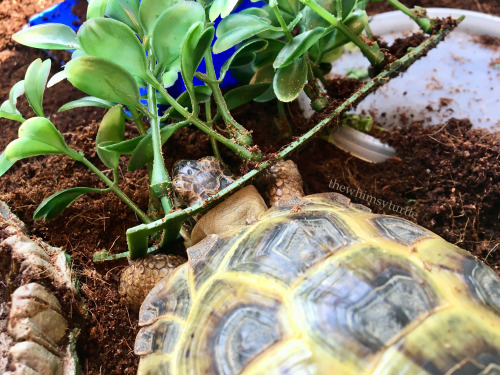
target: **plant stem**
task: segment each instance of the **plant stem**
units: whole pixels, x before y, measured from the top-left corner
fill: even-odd
[[[401,11],[415,21],[424,32],[428,34],[432,33],[433,21],[426,17],[421,17],[416,13],[397,0],[386,0],[396,8]]]
[[[146,135],[147,133],[144,124],[142,120],[142,114],[139,113],[136,108],[131,108],[133,107],[129,108],[131,114],[134,122],[135,122],[139,131],[140,135]]]
[[[307,53],[304,55],[306,59],[308,70],[308,81],[305,87],[304,86],[304,91],[311,100],[311,107],[316,111],[320,111],[324,109],[328,104],[328,97],[323,91],[319,85],[314,74],[312,62],[311,62]]]
[[[165,166],[161,149],[162,148],[158,117],[154,115],[151,121],[151,129],[153,153],[153,161],[150,185],[154,193],[160,200],[164,212],[167,213],[172,209],[173,205],[169,196],[168,193],[171,186],[171,180]],[[154,90],[148,86],[148,98],[150,105],[156,106],[156,100]],[[153,92],[152,96],[149,92]]]
[[[341,32],[352,42],[356,45],[370,62],[371,65],[375,67],[382,67],[384,62],[384,56],[382,52],[371,47],[365,43],[356,35],[350,30],[338,19],[319,5],[315,0],[301,0],[305,5],[309,7]]]
[[[216,140],[225,145],[243,159],[248,160],[258,160],[261,158],[261,154],[252,152],[243,146],[233,142],[232,140],[228,139],[212,129],[197,117],[191,114],[183,107],[170,95],[168,93],[155,78],[151,76],[149,81],[152,85],[169,104],[174,108],[185,118],[201,130],[211,137],[215,138]]]
[[[284,103],[278,100],[277,102],[278,110],[278,116],[274,118],[274,122],[277,127],[284,137],[288,137],[292,134],[292,130],[289,122],[286,116],[284,105]]]
[[[213,122],[211,112],[211,101],[210,99],[205,102],[205,108],[207,123],[207,124],[213,131]],[[218,149],[217,142],[214,138],[210,137],[210,141],[215,158],[216,157],[220,160],[222,160],[220,153]]]
[[[115,182],[112,181],[108,178],[95,166],[87,159],[83,155],[77,154],[81,156],[76,160],[82,163],[86,166],[100,178],[115,194],[123,200],[125,204],[131,208],[143,222],[147,224],[152,222],[148,216],[122,191]]]
[[[340,20],[342,20],[342,0],[335,0],[336,2],[336,6],[337,18]]]
[[[292,41],[293,37],[290,32],[283,18],[281,13],[278,8],[278,5],[277,0],[269,0],[269,5],[272,9],[288,41]]]
[[[325,87],[329,86],[328,85],[328,83],[323,74],[317,66],[311,62],[312,66],[312,69],[315,76],[323,85]]]
[[[150,185],[155,194],[160,200],[164,213],[168,213],[173,207],[172,201],[169,196],[169,192],[171,187],[171,180],[164,163],[162,152],[162,147],[159,122],[157,104],[156,89],[148,82],[148,100],[150,112],[152,113],[152,117],[150,120],[150,129],[152,138],[153,158],[153,164],[151,176]],[[154,68],[154,58],[153,51],[150,49],[149,54],[152,58],[149,65],[152,71]]]
[[[204,55],[208,78],[207,83],[212,91],[216,104],[223,118],[229,132],[239,145],[252,145],[252,138],[248,131],[235,120],[234,119],[228,109],[218,83],[213,63],[211,51],[209,48]]]

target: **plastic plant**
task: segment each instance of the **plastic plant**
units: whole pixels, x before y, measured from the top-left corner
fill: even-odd
[[[87,20],[76,33],[68,25],[48,24],[28,28],[13,35],[16,41],[27,46],[46,49],[76,49],[62,72],[57,73],[48,81],[50,62],[37,59],[28,68],[24,80],[14,85],[7,100],[0,106],[0,116],[21,122],[19,137],[8,145],[0,157],[0,175],[4,174],[18,159],[45,154],[62,154],[84,164],[106,184],[107,188],[77,187],[57,192],[43,201],[34,213],[34,218],[53,219],[82,194],[114,192],[134,211],[144,224],[127,231],[131,259],[147,252],[148,236],[163,231],[159,246],[178,237],[182,221],[209,207],[241,186],[271,164],[272,160],[261,162],[255,169],[209,200],[184,210],[177,210],[171,191],[171,178],[164,165],[161,146],[179,129],[186,126],[195,126],[210,137],[214,154],[218,156],[217,143],[225,145],[244,160],[258,161],[263,157],[257,147],[252,145],[251,133],[232,117],[231,110],[251,100],[264,101],[276,98],[281,102],[293,101],[303,90],[313,99],[312,106],[318,111],[326,106],[327,99],[318,83],[327,71],[329,62],[338,57],[344,44],[352,42],[358,46],[378,71],[384,69],[384,56],[375,44],[368,44],[359,37],[367,22],[364,3],[353,0],[300,0],[272,0],[263,8],[251,8],[231,15],[237,0],[194,1],[150,0],[91,0],[88,7]],[[80,152],[69,147],[61,134],[43,112],[43,90],[65,79],[89,96],[66,104],[59,111],[74,109],[84,106],[100,106],[108,109],[100,124],[96,139],[97,155],[113,175],[109,177],[95,166]],[[328,126],[333,119],[366,94],[405,68],[439,42],[451,28],[438,32],[404,58],[386,66],[384,71],[312,129],[284,148],[275,158],[283,158]],[[151,212],[159,212],[162,219],[144,212],[120,190],[118,168],[121,155],[130,155],[128,170],[135,170],[147,166],[149,174]],[[223,94],[219,86],[229,70],[246,84]],[[216,73],[211,54],[227,50],[233,46],[240,47]],[[24,93],[37,116],[26,120],[17,109],[16,101]],[[180,72],[186,92],[174,98],[165,90],[175,83]],[[140,135],[131,139],[124,140],[125,120],[134,121]],[[225,125],[226,135],[214,130],[214,123],[219,120]],[[195,72],[203,59],[207,68],[205,73]],[[220,16],[224,18],[216,31],[212,22]],[[170,106],[163,114],[158,111],[158,103]],[[211,101],[216,103],[217,114],[212,118]],[[193,81],[197,76],[204,84],[195,86]],[[200,103],[205,105],[205,116],[200,115]],[[139,88],[146,88],[147,94],[142,97]]]

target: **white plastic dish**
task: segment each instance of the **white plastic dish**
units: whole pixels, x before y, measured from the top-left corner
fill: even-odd
[[[500,61],[500,48],[486,47],[478,41],[478,35],[487,35],[500,38],[500,18],[481,13],[457,9],[429,8],[427,13],[432,17],[445,17],[450,16],[457,18],[461,15],[465,15],[464,21],[442,42],[426,56],[413,64],[407,71],[367,97],[358,107],[356,112],[364,112],[373,115],[377,123],[388,128],[414,121],[423,121],[425,125],[442,123],[453,117],[458,118],[469,118],[476,127],[492,128],[500,124],[500,69],[496,66]],[[372,31],[390,43],[396,38],[411,32],[418,32],[418,26],[401,12],[395,11],[376,15],[370,24]],[[358,52],[345,54],[334,65],[332,72],[343,74],[347,67],[368,68],[367,60]]]
[[[387,128],[407,124],[414,121],[423,121],[426,125],[442,123],[453,117],[460,118],[469,118],[475,126],[491,128],[500,126],[500,70],[495,65],[500,59],[500,48],[486,47],[477,41],[478,35],[487,35],[500,38],[500,18],[477,12],[458,9],[428,8],[428,14],[433,18],[437,17],[441,18],[450,16],[456,18],[465,15],[465,20],[442,42],[426,56],[413,64],[407,71],[364,99],[353,113],[366,113],[372,115],[377,123]],[[341,128],[332,133],[329,140],[340,148],[367,162],[381,162],[395,155],[395,150],[377,139],[350,128]],[[373,33],[379,35],[390,44],[400,36],[419,31],[418,26],[408,17],[398,11],[394,11],[374,16],[370,24]],[[368,68],[369,63],[359,51],[346,53],[333,64],[332,74],[345,74],[347,68]],[[308,98],[302,94],[299,101],[307,117],[312,115]]]

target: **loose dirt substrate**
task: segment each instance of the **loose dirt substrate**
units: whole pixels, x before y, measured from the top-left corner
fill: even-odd
[[[454,120],[446,124],[424,129],[418,124],[375,135],[394,145],[399,157],[382,164],[372,165],[356,159],[321,140],[315,140],[294,157],[304,178],[306,193],[333,191],[329,186],[331,181],[363,191],[400,207],[411,207],[416,214],[416,222],[477,255],[498,271],[500,266],[498,209],[500,203],[498,134],[471,129],[467,120]],[[0,199],[6,201],[35,234],[54,245],[64,247],[72,257],[89,313],[80,342],[79,352],[85,374],[134,374],[138,359],[132,354],[137,326],[137,315],[129,312],[119,304],[117,289],[119,274],[125,263],[95,264],[91,260],[94,252],[105,248],[115,253],[126,251],[125,230],[140,223],[132,212],[113,195],[89,195],[78,200],[60,217],[49,223],[33,222],[32,215],[37,206],[44,198],[61,189],[73,186],[103,186],[78,163],[59,156],[48,156],[18,162],[8,174],[1,179]],[[46,58],[43,52],[18,46],[9,37],[27,22],[29,16],[50,6],[57,1],[24,1],[4,0],[0,5],[0,99],[4,100],[13,84],[22,79],[29,64],[37,57]],[[46,91],[44,108],[71,146],[83,151],[93,162],[103,168],[96,157],[93,142],[104,110],[92,108],[56,113],[60,106],[83,95],[65,82]],[[275,102],[261,105],[246,105],[235,111],[235,116],[246,128],[254,130],[254,139],[264,152],[275,152],[292,138],[283,139],[272,121],[277,108]],[[186,128],[178,132],[165,146],[165,157],[168,168],[179,158],[197,158],[211,154],[208,136],[194,129]],[[123,157],[120,187],[145,210],[147,205],[147,183],[145,171],[126,172],[126,161]],[[424,5],[458,7],[500,14],[497,1],[481,2],[463,1],[434,1]],[[287,115],[297,136],[312,125],[301,117],[297,106],[293,103],[287,106]],[[0,151],[17,135],[18,123],[0,119]],[[358,84],[334,79],[328,90],[333,99],[341,100]],[[373,211],[388,214],[393,212],[359,198],[349,196],[352,200],[369,206]],[[223,158],[237,171],[239,167],[238,159],[222,147]],[[33,115],[25,99],[21,99],[18,108],[28,117]],[[135,129],[131,126],[127,128],[128,136],[136,135]],[[370,4],[370,9],[374,9],[382,3]],[[182,252],[179,246],[170,250]],[[58,70],[54,64],[52,73]]]

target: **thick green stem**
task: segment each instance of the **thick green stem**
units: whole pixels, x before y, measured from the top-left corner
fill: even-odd
[[[191,114],[183,107],[170,95],[168,93],[154,77],[150,77],[150,82],[154,88],[158,91],[163,98],[185,118],[201,130],[211,137],[215,138],[216,140],[225,145],[243,159],[248,160],[258,160],[261,158],[261,154],[252,152],[243,146],[235,143],[232,140],[228,139],[212,129],[197,117],[196,117]]]
[[[150,185],[155,194],[160,200],[164,212],[167,213],[174,207],[168,194],[171,187],[171,180],[164,163],[162,152],[162,147],[159,122],[157,111],[157,105],[156,90],[152,85],[148,83],[148,100],[150,111],[153,116],[150,120],[153,152],[153,164]],[[149,54],[152,54],[151,49]]]
[[[374,49],[367,44],[362,41],[361,39],[342,23],[337,24],[337,29],[341,32],[352,42],[357,46],[369,61],[372,66],[377,67],[382,67],[384,63],[384,59],[385,59],[384,55],[381,51]]]
[[[362,41],[359,37],[350,30],[338,19],[333,15],[320,6],[315,0],[301,0],[305,5],[309,7],[341,32],[352,42],[356,45],[370,62],[371,65],[375,67],[382,67],[384,62],[384,56],[382,52],[371,47],[367,44]]]
[[[213,123],[211,111],[211,101],[210,99],[205,102],[205,108],[207,123],[207,124],[213,131]],[[214,138],[210,137],[210,141],[213,152],[215,157],[216,157],[220,160],[222,160],[217,144],[217,142]]]
[[[324,87],[326,87],[328,86],[328,82],[325,77],[321,71],[316,65],[312,64],[312,69],[315,77],[322,83]]]
[[[148,216],[118,187],[118,185],[105,176],[102,172],[87,159],[83,155],[77,154],[81,156],[77,160],[75,157],[75,160],[79,161],[89,168],[93,172],[119,197],[123,200],[125,204],[131,208],[143,222],[147,224],[152,222]]]
[[[207,83],[212,91],[216,104],[223,118],[229,132],[239,145],[252,145],[252,138],[248,131],[235,120],[228,109],[218,83],[213,63],[211,51],[209,48],[204,56],[207,69],[207,74],[208,78]]]
[[[434,22],[426,16],[422,17],[417,13],[413,11],[397,0],[386,0],[396,8],[401,11],[408,16],[417,23],[422,30],[426,33],[431,34]]]
[[[292,41],[293,37],[290,32],[283,18],[281,13],[278,8],[278,5],[277,0],[269,0],[269,5],[272,9],[288,41]]]

